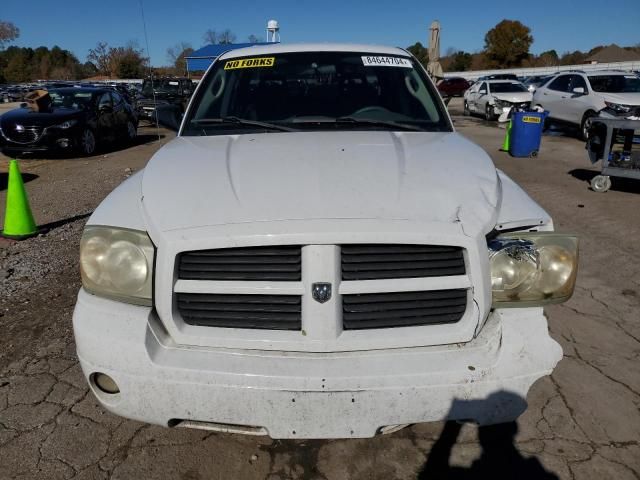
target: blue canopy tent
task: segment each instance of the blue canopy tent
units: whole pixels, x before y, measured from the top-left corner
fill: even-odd
[[[200,71],[208,70],[207,69],[216,58],[227,51],[242,48],[261,45],[269,45],[273,43],[251,43],[229,44],[216,44],[205,46],[195,51],[186,57],[187,67],[187,72]]]

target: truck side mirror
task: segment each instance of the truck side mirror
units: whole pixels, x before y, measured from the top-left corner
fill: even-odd
[[[155,110],[157,123],[162,126],[170,130],[177,132],[181,124],[183,115],[178,106],[171,104],[167,104],[165,105],[158,105]]]

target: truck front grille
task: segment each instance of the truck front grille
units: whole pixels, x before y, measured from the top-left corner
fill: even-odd
[[[372,280],[402,278],[410,278],[465,275],[465,264],[462,248],[453,246],[407,245],[397,244],[354,244],[342,246],[342,280]]]
[[[348,330],[418,326],[451,323],[455,323],[461,319],[466,309],[467,301],[467,289],[454,289],[452,290],[442,290],[411,292],[360,294],[343,295],[343,329]]]
[[[205,294],[177,293],[177,308],[186,324],[201,326],[231,328],[285,330],[301,330],[301,297],[294,295],[256,295],[234,294]]]
[[[402,244],[345,244],[338,248],[334,245],[287,245],[239,247],[181,252],[177,254],[173,302],[174,310],[187,325],[241,329],[285,330],[306,331],[318,322],[325,322],[319,330],[332,328],[327,323],[336,326],[336,331],[386,329],[456,323],[464,318],[473,293],[467,274],[467,252],[462,246],[449,246]],[[315,283],[331,284],[332,297],[324,301],[313,296]]]
[[[301,246],[262,246],[239,248],[208,250],[186,252],[181,254],[178,261],[179,279],[192,280],[224,280],[247,281],[301,281]]]

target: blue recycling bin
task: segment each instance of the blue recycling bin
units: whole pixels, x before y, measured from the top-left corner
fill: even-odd
[[[540,147],[543,128],[547,112],[515,112],[511,118],[512,123],[509,153],[515,157],[532,157],[537,155]]]

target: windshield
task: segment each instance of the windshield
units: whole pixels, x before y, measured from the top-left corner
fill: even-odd
[[[597,92],[622,93],[640,93],[640,78],[633,75],[598,75],[596,76],[589,76],[589,81],[593,90]]]
[[[521,84],[519,83],[491,83],[490,88],[492,93],[506,93],[525,92],[529,91]]]
[[[206,75],[188,113],[182,135],[206,135],[227,134],[229,129],[263,131],[256,122],[279,127],[267,131],[278,131],[285,127],[297,130],[364,129],[450,131],[451,127],[438,95],[427,80],[423,70],[411,59],[406,57],[344,52],[296,52],[217,61]],[[233,122],[219,121],[232,118]]]
[[[179,80],[161,79],[155,79],[153,80],[145,80],[143,84],[142,91],[143,95],[153,95],[153,90],[162,92],[171,93],[178,93],[180,84]]]
[[[91,92],[75,91],[64,91],[49,90],[48,92],[51,98],[51,106],[54,108],[64,108],[78,110],[83,110],[89,108],[93,94]]]

